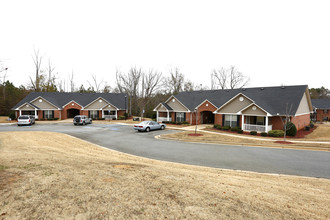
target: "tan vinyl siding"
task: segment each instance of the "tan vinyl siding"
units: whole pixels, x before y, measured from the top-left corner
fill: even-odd
[[[166,103],[174,110],[172,111],[178,112],[182,111],[184,112],[188,111],[182,104],[178,102],[178,100],[174,98],[172,98]],[[175,100],[173,103],[173,99]]]
[[[93,102],[85,108],[83,109],[88,110],[97,110],[101,109],[107,105],[107,103],[105,102],[106,101],[100,98],[99,98]],[[102,100],[102,102],[99,101]]]
[[[240,95],[228,103],[222,108],[217,112],[222,114],[226,113],[236,113],[238,112],[252,103],[250,100],[245,97],[241,95]],[[242,101],[240,101],[239,98],[242,97],[245,99]]]
[[[111,105],[107,105],[107,106],[102,109],[105,110],[116,110],[116,108],[115,107]]]
[[[164,112],[165,111],[166,113],[167,109],[162,105],[161,105],[155,110],[159,111],[163,111]]]
[[[35,108],[30,105],[27,104],[25,104],[20,108],[18,109],[23,110],[33,110],[34,112]],[[28,107],[26,106],[28,105]]]
[[[306,93],[304,93],[304,94],[297,110],[296,115],[300,114],[309,113],[310,113],[308,100],[307,99]]]
[[[242,114],[250,115],[259,116],[266,116],[267,114],[262,110],[260,108],[254,105],[253,105],[251,106],[242,112]],[[253,109],[254,106],[257,108],[254,110]]]
[[[53,105],[52,105],[48,102],[41,98],[38,98],[38,99],[32,102],[32,104],[36,106],[42,110],[44,109],[47,110],[56,110],[57,108]],[[38,100],[42,100],[42,102],[41,102]]]

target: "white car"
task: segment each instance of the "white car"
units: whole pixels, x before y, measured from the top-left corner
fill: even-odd
[[[17,124],[18,126],[25,125],[30,125],[35,124],[35,117],[31,115],[22,115],[18,117],[17,122],[18,120]]]
[[[74,117],[73,122],[74,125],[79,125],[92,124],[92,119],[87,117],[88,116],[82,115],[78,115]]]
[[[134,129],[140,131],[144,131],[148,132],[152,130],[159,130],[157,129],[163,130],[167,127],[165,126],[167,125],[153,121],[142,121],[141,123],[137,124],[134,125]]]

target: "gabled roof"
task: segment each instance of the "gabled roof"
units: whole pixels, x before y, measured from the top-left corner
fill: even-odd
[[[22,107],[24,105],[30,105],[36,109],[40,109],[38,107],[31,103],[27,102],[26,102],[22,104],[15,108],[15,109],[18,108]]]
[[[125,98],[126,94],[122,93],[74,93],[54,92],[32,92],[23,99],[12,108],[15,109],[23,104],[23,103],[32,101],[33,100],[40,96],[41,97],[45,99],[49,102],[56,106],[62,107],[63,106],[72,101],[74,101],[79,104],[83,106],[87,105],[96,99],[100,97],[115,106],[119,109],[123,109],[127,108],[127,104],[126,106],[124,102],[128,100]]]
[[[318,109],[330,109],[330,98],[326,98],[328,99],[312,99],[312,103],[313,107],[317,108]]]
[[[287,103],[293,106],[293,114],[297,111],[301,100],[305,92],[308,87],[307,85],[300,85],[296,86],[289,86],[267,87],[244,88],[242,89],[218,90],[193,91],[191,92],[182,92],[174,96],[182,103],[191,111],[194,111],[194,108],[207,99],[211,102],[218,107],[223,105],[235,96],[240,93],[248,97],[254,101],[258,106],[266,111],[272,115],[284,115],[286,110],[286,105]]]
[[[163,102],[161,103],[167,110],[171,110],[169,111],[173,110],[167,103]]]

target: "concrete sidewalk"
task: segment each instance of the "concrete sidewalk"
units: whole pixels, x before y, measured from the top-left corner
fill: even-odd
[[[263,141],[267,141],[272,142],[279,141],[279,139],[274,139],[257,137],[253,136],[250,137],[246,135],[234,134],[233,133],[219,132],[203,130],[204,129],[209,126],[213,126],[211,125],[198,125],[197,127],[197,131],[213,134],[216,134],[226,136],[239,138],[246,139]],[[286,140],[293,143],[297,143],[316,144],[329,144],[330,146],[330,142],[320,141],[306,141],[292,140],[291,138]],[[172,129],[180,130],[185,131],[195,131],[196,126],[179,127],[175,127],[167,126],[167,128]]]

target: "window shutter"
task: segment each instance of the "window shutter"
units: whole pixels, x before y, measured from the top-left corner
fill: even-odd
[[[97,118],[100,118],[99,113],[101,112],[97,111]]]
[[[184,120],[182,121],[186,121],[186,113],[184,113]]]
[[[90,111],[88,111],[88,116],[90,119]]]
[[[172,121],[176,121],[176,111],[174,114],[174,119],[172,119]]]
[[[222,118],[222,126],[224,126],[225,116],[223,113]]]
[[[44,119],[45,117],[45,111],[42,111],[42,115]]]
[[[54,110],[52,110],[52,114],[51,118],[54,118]]]

